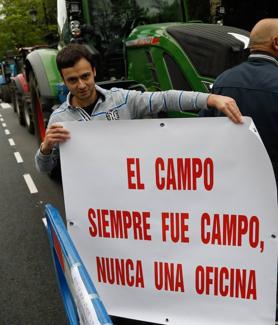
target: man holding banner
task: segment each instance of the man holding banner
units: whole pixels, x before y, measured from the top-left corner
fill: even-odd
[[[250,118],[245,118],[244,125],[238,127],[225,118],[211,119],[154,119],[136,120],[160,111],[196,109],[214,106],[225,113],[235,122],[241,123],[241,115],[235,102],[228,97],[191,92],[175,91],[151,93],[114,89],[107,91],[95,85],[94,78],[96,73],[90,53],[81,45],[70,45],[59,53],[57,60],[59,70],[70,91],[68,98],[51,116],[45,139],[36,155],[37,168],[43,172],[50,172],[57,162],[60,151],[63,176],[63,185],[68,231],[90,277],[95,284],[109,314],[120,317],[159,324],[191,325],[208,324],[249,324],[268,325],[274,322],[277,257],[277,206],[274,193],[275,183],[269,160]],[[121,120],[116,123],[72,123],[70,121]],[[204,138],[208,133],[211,140],[203,147]],[[58,145],[70,138],[70,133],[73,137],[58,149]],[[116,324],[122,324],[127,321],[117,319]]]
[[[59,158],[59,153],[58,144],[67,140],[70,136],[69,132],[58,123],[66,121],[110,120],[129,119],[138,119],[153,115],[162,111],[180,111],[206,109],[209,107],[214,107],[221,112],[230,118],[234,123],[242,123],[241,114],[236,103],[232,98],[224,96],[194,92],[172,90],[160,92],[143,92],[132,90],[127,90],[114,88],[107,90],[95,85],[95,80],[96,72],[93,55],[88,50],[85,46],[78,44],[70,44],[59,52],[57,56],[57,65],[65,84],[69,90],[67,100],[56,110],[51,115],[48,125],[45,138],[36,154],[35,159],[37,169],[42,172],[51,172],[56,165]]]

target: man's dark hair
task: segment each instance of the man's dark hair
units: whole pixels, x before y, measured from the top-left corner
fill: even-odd
[[[62,76],[62,69],[73,67],[79,60],[83,58],[87,60],[91,65],[92,68],[96,67],[95,66],[94,57],[92,53],[88,50],[86,46],[79,44],[69,44],[61,50],[59,51],[57,56],[56,59],[57,66],[60,73]]]

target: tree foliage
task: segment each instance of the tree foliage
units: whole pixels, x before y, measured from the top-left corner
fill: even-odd
[[[21,47],[42,44],[47,44],[47,40],[50,33],[56,33],[57,28],[56,21],[56,0],[0,0],[0,58],[4,57],[7,53],[7,51],[15,51]],[[30,13],[32,9],[36,11],[36,22],[32,21]]]

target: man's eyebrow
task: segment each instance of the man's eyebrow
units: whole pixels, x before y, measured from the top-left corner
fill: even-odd
[[[91,73],[89,70],[88,72],[84,72],[81,76],[88,75],[92,74]]]
[[[85,72],[78,76],[70,76],[66,79],[69,80],[74,80],[80,78],[84,77],[82,76],[87,76],[91,74],[91,72],[89,71],[87,72]]]
[[[66,79],[66,80],[71,81],[77,80],[79,78],[75,76],[71,76],[67,78]]]

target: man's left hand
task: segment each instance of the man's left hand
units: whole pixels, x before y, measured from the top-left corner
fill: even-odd
[[[209,107],[213,107],[215,108],[224,114],[228,117],[235,123],[243,123],[243,121],[241,113],[234,99],[230,97],[219,95],[212,94],[208,96],[207,104]]]

